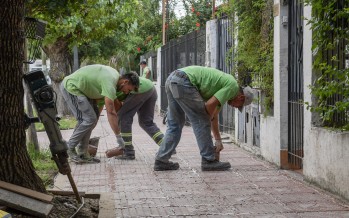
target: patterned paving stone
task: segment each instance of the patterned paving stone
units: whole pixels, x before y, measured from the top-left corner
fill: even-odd
[[[106,116],[102,116],[91,136],[100,136],[97,157],[101,159],[101,163],[77,165],[71,162],[72,175],[79,191],[90,193],[113,193],[110,198],[115,214],[109,217],[207,217],[211,218],[222,217],[236,217],[247,218],[262,217],[293,218],[344,217],[349,218],[349,203],[339,200],[326,192],[313,187],[290,173],[279,169],[232,144],[227,144],[221,154],[221,160],[231,162],[232,170],[221,172],[201,172],[201,159],[191,127],[184,127],[183,136],[177,148],[177,154],[172,156],[171,160],[179,162],[181,168],[177,171],[157,172],[153,171],[154,158],[158,147],[138,125],[136,116],[133,128],[133,139],[136,152],[136,159],[131,161],[106,158],[105,151],[116,146],[116,140],[109,126]],[[55,181],[56,189],[71,191],[71,186],[66,176],[58,175]],[[161,117],[157,115],[155,121],[164,132],[167,126],[161,124]],[[46,135],[39,135],[40,142],[48,142]],[[68,139],[72,131],[64,131],[63,136]]]

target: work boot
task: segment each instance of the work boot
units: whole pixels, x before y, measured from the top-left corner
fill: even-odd
[[[114,157],[117,159],[124,160],[134,160],[135,158],[135,150],[131,149],[129,149],[125,148],[122,155]]]
[[[207,160],[204,158],[202,158],[202,160],[201,167],[202,171],[220,171],[227,170],[231,168],[231,164],[228,162],[221,162],[217,160],[216,159],[211,161],[212,160]]]
[[[176,150],[174,150],[171,155],[173,155],[177,154]]]
[[[93,157],[88,154],[81,154],[79,158],[81,159],[81,163],[100,163],[100,159]]]
[[[155,160],[154,169],[154,171],[161,171],[174,170],[178,170],[179,168],[179,164],[177,162],[173,162],[169,161],[168,162],[164,162],[157,160]]]
[[[68,148],[67,153],[69,157],[70,160],[74,162],[79,163],[81,162],[81,160],[77,153],[75,148]]]

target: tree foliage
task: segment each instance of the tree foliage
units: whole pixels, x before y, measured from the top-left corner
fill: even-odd
[[[182,4],[184,8],[184,15],[179,18],[176,10],[178,3],[176,2],[170,2],[172,3],[169,8],[168,20],[166,21],[167,41],[177,38],[193,31],[198,30],[205,27],[207,21],[209,21],[212,17],[212,9],[211,0],[181,0]]]
[[[183,1],[184,6],[186,11],[186,16],[187,18],[191,18],[191,22],[186,23],[192,26],[196,29],[206,25],[206,22],[212,18],[212,10],[214,10],[212,7],[212,1],[210,0],[190,0],[188,1]]]
[[[138,65],[139,56],[144,53],[158,48],[162,42],[162,35],[161,31],[162,25],[162,16],[159,9],[159,0],[145,0],[140,2],[135,9],[136,13],[133,18],[132,23],[123,31],[118,30],[113,32],[113,34],[93,43],[85,43],[80,47],[85,56],[89,59],[96,59],[103,60],[106,62],[112,57],[117,63],[118,67],[124,67],[128,70],[135,70],[139,68]]]
[[[121,35],[127,33],[133,23],[134,23],[137,11],[141,8],[138,0],[79,0],[75,1],[65,0],[60,1],[52,0],[28,0],[26,5],[27,11],[27,15],[47,21],[46,36],[43,45],[45,51],[51,60],[51,69],[49,74],[54,84],[59,83],[65,76],[70,74],[72,62],[72,50],[73,46],[86,46],[80,55],[91,55],[95,61],[102,61],[107,55],[111,53],[110,44]],[[101,42],[106,43],[102,51],[99,45]]]
[[[247,84],[252,78],[252,85],[253,87],[261,89],[265,96],[263,103],[267,113],[272,108],[273,104],[273,35],[273,19],[272,12],[273,0],[232,0],[229,2],[230,16],[237,16],[234,26],[235,28],[234,33],[236,36],[238,41],[234,49],[235,53],[234,57],[235,69],[238,73],[239,83],[242,85],[251,85],[251,84]]]
[[[119,0],[115,1],[109,0],[80,0],[74,1],[64,0],[60,1],[52,0],[28,0],[27,5],[27,14],[36,18],[44,20],[48,23],[46,33],[44,44],[52,44],[60,38],[69,36],[69,45],[71,46],[86,43],[113,35],[115,31],[126,31],[133,22],[138,4],[139,4],[137,0]]]
[[[52,81],[52,86],[57,94],[57,107],[59,115],[66,115],[65,111],[68,111],[58,90],[60,82],[64,79],[65,76],[70,74],[72,70],[72,50],[73,46],[88,45],[95,45],[99,41],[108,37],[115,36],[115,33],[126,33],[132,23],[133,25],[135,15],[139,7],[139,0],[75,0],[77,1],[65,0],[60,1],[52,0],[28,0],[26,5],[27,12],[25,13],[29,16],[41,19],[47,22],[46,33],[43,45],[43,49],[50,59],[50,68],[49,75]]]

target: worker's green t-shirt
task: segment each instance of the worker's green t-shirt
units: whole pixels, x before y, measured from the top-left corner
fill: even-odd
[[[115,94],[117,90],[117,82],[120,76],[118,72],[113,68],[108,66],[96,64],[97,65],[89,65],[81,68],[76,71],[72,74],[64,78],[63,82],[64,88],[70,93],[77,96],[85,96],[91,99],[100,99],[104,97],[107,97],[112,100],[117,99]]]
[[[222,106],[229,100],[236,96],[239,91],[239,87],[237,82],[233,76],[225,73],[221,71],[214,68],[198,66],[189,66],[184,68],[178,69],[185,72],[189,78],[190,82],[195,86],[196,86],[204,100],[206,101],[213,96],[217,98],[221,105]]]
[[[136,92],[132,91],[133,94],[139,94],[144,93],[150,90],[154,87],[154,85],[152,81],[144,77],[139,77],[139,82],[140,82],[138,90],[138,92]]]
[[[149,71],[150,71],[150,76],[149,80],[153,81],[153,79],[152,70],[151,72],[148,66],[147,66],[145,67],[144,68],[142,72],[142,77],[146,78],[146,72]]]
[[[147,79],[143,77],[139,77],[139,82],[140,80],[138,91],[139,92],[131,91],[132,94],[141,94],[150,91],[154,86],[153,82],[148,79]],[[127,95],[122,92],[118,92],[116,93],[118,101],[124,101],[127,96]]]

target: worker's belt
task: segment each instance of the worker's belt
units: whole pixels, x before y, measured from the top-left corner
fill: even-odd
[[[179,70],[175,70],[173,73],[173,75],[174,75],[180,78],[184,78],[187,79],[188,78],[187,74],[183,71]]]

